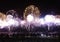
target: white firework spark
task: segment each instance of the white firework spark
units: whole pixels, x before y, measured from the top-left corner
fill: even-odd
[[[1,20],[0,18],[0,29],[3,29],[5,27],[12,27],[10,26],[15,27],[19,27],[17,26],[25,27],[29,29],[31,29],[31,27],[37,26],[37,27],[42,25],[46,25],[44,24],[48,25],[49,23],[49,26],[51,22],[53,24],[54,23],[56,25],[60,25],[60,18],[56,18],[55,16],[51,15],[46,15],[45,17],[41,18],[37,18],[35,17],[31,14],[30,13],[27,17],[27,20],[22,20],[19,18],[15,17],[12,15],[10,15],[8,14],[6,19],[5,20]]]

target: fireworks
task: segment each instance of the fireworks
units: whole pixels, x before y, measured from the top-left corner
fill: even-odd
[[[52,22],[56,21],[55,20],[55,16],[51,15],[46,15],[45,17],[45,21],[49,23]]]
[[[34,27],[34,26],[37,26],[37,27],[42,25],[51,25],[51,24],[54,24],[54,25],[60,25],[60,18],[57,18],[55,16],[52,15],[46,15],[45,17],[42,18],[36,17],[33,14],[33,13],[27,15],[27,18],[23,20],[21,20],[19,17],[17,17],[18,15],[16,15],[16,16],[15,15],[12,15],[12,13],[11,14],[7,14],[5,15],[5,14],[2,14],[0,13],[0,16],[2,16],[2,17],[0,17],[0,29],[2,29],[2,28],[7,27],[7,28],[12,26],[12,27],[18,27],[18,26],[25,27],[30,29],[31,26]],[[15,14],[14,12],[13,14]],[[10,10],[11,13],[11,10]],[[16,12],[16,11],[15,12]],[[14,16],[15,16],[15,17]]]
[[[34,19],[33,14],[32,16],[31,14],[27,16],[27,22],[32,22]]]

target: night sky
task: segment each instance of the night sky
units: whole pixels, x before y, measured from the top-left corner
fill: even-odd
[[[0,1],[0,12],[6,13],[7,11],[12,9],[17,11],[17,13],[21,16],[23,16],[23,12],[24,10],[27,6],[32,4],[36,6],[40,9],[42,15],[50,14],[57,15],[55,14],[60,14],[60,1],[58,0],[52,0],[54,1],[50,0],[18,0],[20,1],[16,0],[11,0],[13,1],[9,0],[3,0],[5,1],[1,0]]]

